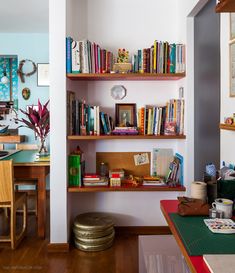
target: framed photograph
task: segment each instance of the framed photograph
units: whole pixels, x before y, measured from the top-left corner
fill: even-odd
[[[47,63],[38,63],[37,66],[37,85],[40,86],[49,86],[49,64]]]
[[[230,44],[230,54],[229,58],[230,64],[230,97],[235,97],[235,41],[231,43]]]
[[[231,40],[235,39],[235,13],[230,13],[230,40]]]
[[[137,126],[136,115],[136,104],[116,104],[115,107],[115,115],[116,119],[115,124],[117,127],[133,127]]]

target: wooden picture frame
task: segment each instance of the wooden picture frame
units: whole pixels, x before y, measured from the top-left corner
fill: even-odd
[[[231,40],[235,39],[235,13],[230,13],[230,40]]]
[[[49,86],[49,64],[47,63],[38,63],[37,66],[37,86]]]
[[[229,48],[230,46],[229,50],[229,54],[230,70],[230,97],[235,97],[235,41],[234,41],[230,43]]]
[[[137,126],[136,111],[136,104],[132,103],[130,104],[115,104],[115,125],[118,127],[135,127]]]

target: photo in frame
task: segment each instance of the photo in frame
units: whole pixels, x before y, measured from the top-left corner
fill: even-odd
[[[49,64],[47,63],[38,63],[37,66],[37,86],[49,86]]]
[[[230,52],[229,56],[230,68],[230,97],[235,97],[235,41],[231,43],[230,42],[229,48],[230,46],[229,52]]]
[[[115,125],[118,127],[135,127],[137,126],[136,111],[136,104],[115,104],[115,117],[116,117],[115,121]]]
[[[230,40],[231,40],[235,39],[235,13],[230,13]]]

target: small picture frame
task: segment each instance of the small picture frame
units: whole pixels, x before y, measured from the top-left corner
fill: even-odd
[[[49,64],[47,63],[38,63],[37,66],[37,86],[49,86]]]
[[[230,40],[231,40],[235,39],[235,13],[230,13]]]
[[[23,100],[27,100],[31,97],[30,96],[31,93],[29,88],[26,87],[22,89],[22,97],[25,99]]]
[[[230,46],[229,53],[230,70],[230,97],[235,97],[235,41],[234,41],[230,43],[229,48]]]
[[[130,103],[132,104],[115,104],[115,117],[116,117],[115,121],[115,125],[118,127],[135,127],[137,126],[136,111],[136,104]]]

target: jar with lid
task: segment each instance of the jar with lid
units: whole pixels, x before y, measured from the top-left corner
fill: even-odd
[[[107,177],[108,175],[108,167],[107,163],[103,162],[101,162],[100,165],[100,176],[103,177]]]

